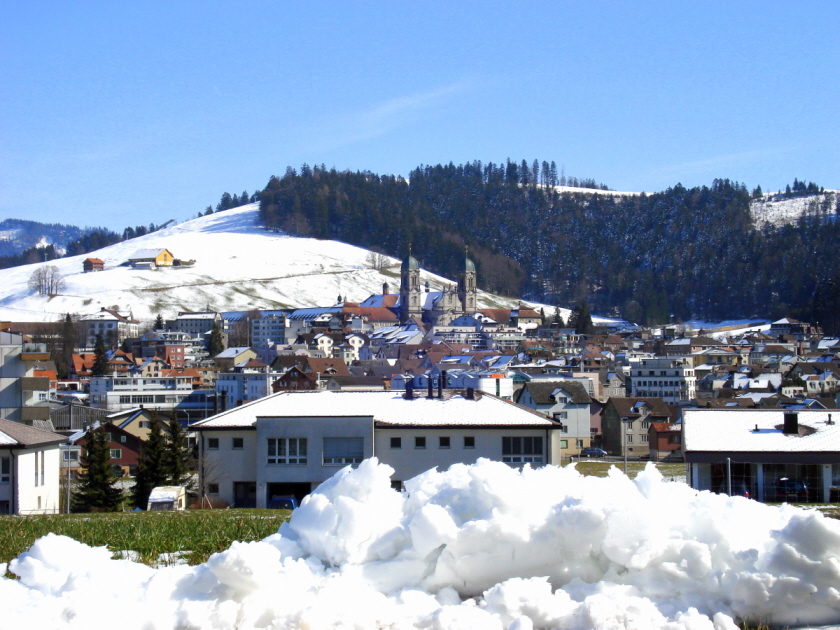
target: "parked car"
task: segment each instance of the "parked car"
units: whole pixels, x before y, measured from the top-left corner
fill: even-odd
[[[283,496],[273,496],[269,501],[267,507],[269,509],[280,509],[293,510],[298,507],[298,503],[296,497],[292,495],[285,495]]]
[[[580,454],[581,457],[603,457],[607,456],[607,452],[604,449],[592,447],[587,447],[582,450]]]
[[[161,486],[154,488],[150,494],[147,506],[147,511],[177,511],[186,509],[187,495],[185,486]]]
[[[809,490],[808,483],[801,479],[792,479],[784,477],[777,480],[773,489],[772,500],[780,502],[792,501],[797,502],[808,502],[809,498]]]

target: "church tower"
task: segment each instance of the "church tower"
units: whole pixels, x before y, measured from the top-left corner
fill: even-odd
[[[464,274],[460,284],[460,299],[464,315],[474,315],[477,310],[477,281],[475,265],[468,255],[468,249],[465,250],[465,261]]]
[[[409,255],[402,261],[401,270],[400,295],[400,306],[399,317],[401,323],[406,323],[411,317],[422,317],[422,311],[420,277],[420,270],[418,261],[413,257],[409,250]]]

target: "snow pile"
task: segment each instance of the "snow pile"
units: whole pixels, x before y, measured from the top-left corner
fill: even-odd
[[[632,481],[615,469],[604,479],[581,476],[573,467],[514,470],[503,464],[482,460],[473,466],[457,465],[444,472],[432,470],[407,482],[405,495],[390,489],[391,468],[368,459],[356,469],[344,469],[309,497],[277,534],[257,543],[236,543],[201,566],[153,569],[124,560],[112,560],[104,548],[90,548],[64,537],[46,536],[9,565],[21,580],[0,580],[0,627],[100,628],[118,620],[123,628],[395,628],[508,630],[618,628],[735,629],[734,618],[791,626],[840,621],[840,525],[814,512],[788,507],[774,508],[745,499],[694,491],[682,484],[664,482],[652,465]]]

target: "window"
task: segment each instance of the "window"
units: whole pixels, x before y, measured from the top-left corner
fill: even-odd
[[[626,437],[626,442],[630,444],[634,443],[633,442],[633,435],[631,434],[627,434]]]
[[[39,485],[38,480],[39,482],[38,467],[39,452],[37,452],[37,450],[34,454],[34,485],[37,486]]]
[[[569,426],[561,423],[560,422],[559,429],[562,434],[567,434],[569,431]]]
[[[475,447],[475,438],[472,436],[465,436],[464,439],[464,448],[467,449],[474,449]]]
[[[553,413],[553,416],[554,420],[567,419],[568,415],[568,413],[564,411],[562,412],[557,412]]]
[[[71,462],[78,461],[79,452],[75,450],[62,450],[63,457],[64,462]]]
[[[562,449],[564,449],[568,448],[568,440],[561,440],[560,443]]]
[[[242,450],[244,447],[244,438],[240,437],[233,437],[232,440],[232,448],[235,450]]]
[[[119,440],[121,443],[125,443],[127,440],[127,436],[123,435],[121,435]]]
[[[508,463],[543,463],[543,440],[541,436],[530,436],[526,437],[502,437],[502,461]]]
[[[401,449],[401,437],[391,437],[390,440],[390,448],[395,449]]]
[[[582,448],[584,447],[583,440],[581,439],[577,439],[576,438],[575,443],[576,448]]]
[[[217,483],[209,483],[208,486],[208,494],[218,494],[219,492],[219,484]]]
[[[307,438],[270,438],[267,440],[268,446],[268,464],[296,465],[303,465],[307,464]]]
[[[7,484],[5,483],[10,483],[11,467],[11,457],[0,457],[0,483]]]
[[[439,448],[442,449],[449,449],[450,447],[450,437],[448,436],[441,436],[439,439]]]
[[[40,485],[45,485],[45,453],[42,451],[40,461]]]
[[[219,438],[208,438],[208,449],[215,450],[219,448]]]
[[[425,449],[426,447],[426,439],[425,437],[417,436],[419,437],[415,437],[415,449]]]
[[[120,459],[121,457],[122,449],[110,449],[110,457],[113,459]]]
[[[644,443],[648,443],[648,438],[649,438],[648,434],[642,434],[641,437],[641,442]]]
[[[670,435],[669,442],[672,444],[680,444],[681,442],[681,436],[678,434],[674,435]]]
[[[364,457],[364,442],[362,437],[351,437],[347,438],[333,437],[325,437],[323,440],[323,465],[340,465],[357,464],[361,463]]]
[[[140,421],[139,425],[141,429],[142,428],[150,428],[150,422],[148,421]]]
[[[108,433],[105,433],[107,443],[112,441],[112,436],[110,432],[106,432]]]

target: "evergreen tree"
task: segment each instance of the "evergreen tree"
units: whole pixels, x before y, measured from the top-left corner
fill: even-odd
[[[594,326],[591,317],[589,308],[585,301],[574,309],[570,318],[569,326],[574,325],[576,335],[577,334],[589,335],[595,332]]]
[[[107,349],[101,333],[97,333],[95,338],[94,351],[94,362],[91,371],[91,376],[102,376],[106,374],[108,369],[108,364]]]
[[[555,307],[554,313],[553,315],[552,324],[559,328],[565,328],[566,324],[563,319],[562,314],[559,307]]]
[[[154,324],[154,330],[158,331],[159,330],[163,330],[165,326],[164,323],[162,316],[159,313],[156,317]]]
[[[189,485],[191,477],[191,466],[193,458],[193,453],[187,441],[187,435],[178,419],[174,417],[169,421],[169,436],[166,449],[166,460],[168,480],[171,485]]]
[[[211,357],[213,357],[224,351],[224,343],[222,334],[218,323],[214,323],[214,325],[209,338],[208,345],[208,351]]]
[[[68,375],[70,366],[72,363],[72,356],[76,348],[77,343],[76,326],[68,312],[65,317],[61,327],[60,337],[57,352],[56,362],[59,375],[65,379]]]
[[[169,484],[169,471],[167,449],[167,439],[162,429],[162,425],[157,412],[153,412],[150,422],[149,433],[142,447],[135,477],[135,485],[132,492],[132,501],[135,506],[146,510],[149,495],[155,487]]]
[[[111,465],[109,444],[106,433],[100,430],[88,432],[82,458],[80,462],[82,470],[79,483],[71,498],[72,512],[110,512],[117,511],[122,503],[122,493],[115,485],[116,479]]]

